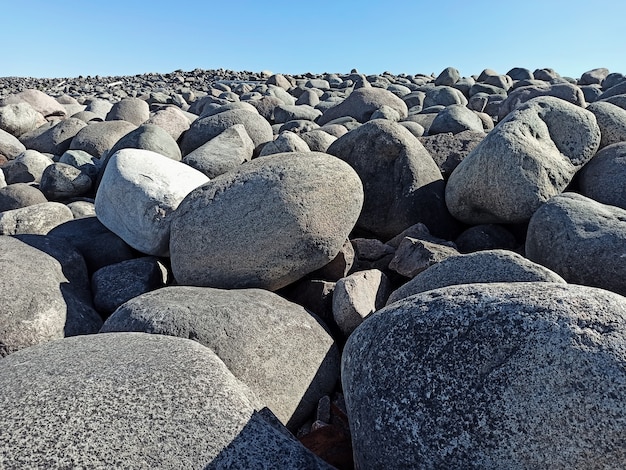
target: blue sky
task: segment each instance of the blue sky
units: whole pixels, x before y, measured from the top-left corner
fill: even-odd
[[[438,73],[448,66],[455,66],[464,76],[480,73],[485,67],[504,73],[516,66],[532,69],[551,67],[562,75],[576,77],[595,67],[606,67],[613,72],[626,73],[626,36],[625,32],[626,4],[623,0],[594,2],[576,0],[550,1],[525,0],[505,1],[468,0],[462,1],[381,1],[317,0],[312,2],[275,0],[271,1],[157,1],[0,0],[0,76],[71,77],[82,75],[124,75],[194,69],[269,70],[279,73],[333,72],[346,73],[355,68],[364,73]]]

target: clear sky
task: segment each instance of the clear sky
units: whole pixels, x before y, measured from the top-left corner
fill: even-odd
[[[289,74],[333,72],[348,73],[353,67],[366,74],[391,73],[438,73],[448,66],[456,67],[465,76],[480,73],[485,67],[504,73],[516,66],[532,69],[550,67],[565,76],[578,77],[585,71],[598,67],[606,67],[612,72],[626,73],[626,0],[587,1],[575,0],[501,0],[427,1],[419,0],[301,1],[203,0],[155,1],[139,0],[0,0],[0,76],[71,77],[82,75],[131,75],[152,72],[218,68],[259,72],[263,70]]]

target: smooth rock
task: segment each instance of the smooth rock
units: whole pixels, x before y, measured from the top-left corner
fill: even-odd
[[[0,128],[16,137],[35,129],[46,123],[44,116],[33,108],[27,101],[14,104],[0,106]]]
[[[65,107],[52,97],[41,91],[34,89],[26,89],[26,90],[10,95],[0,101],[0,106],[14,104],[25,102],[29,104],[34,110],[40,113],[45,117],[54,116],[65,116],[66,114]]]
[[[293,152],[310,152],[311,150],[306,142],[301,137],[294,133],[289,131],[285,131],[278,135],[277,138],[272,141],[265,144],[259,155],[261,157],[280,153]]]
[[[0,235],[11,235],[30,234],[45,235],[55,227],[65,222],[74,219],[71,211],[63,204],[56,202],[46,202],[12,210],[8,210],[0,213]]]
[[[45,195],[48,200],[62,200],[80,196],[86,194],[91,190],[93,183],[92,179],[88,175],[77,168],[68,164],[57,162],[46,167],[42,174],[40,186],[41,192]]]
[[[119,150],[126,148],[140,149],[147,150],[158,153],[171,159],[176,161],[180,161],[182,157],[181,152],[175,140],[165,130],[158,126],[153,124],[144,124],[120,138],[115,144],[106,154],[112,155]],[[105,160],[104,166],[107,165]]]
[[[578,183],[582,194],[600,203],[619,207],[626,210],[626,192],[624,189],[626,186],[626,142],[621,142],[606,147],[599,152],[582,168],[578,174]]]
[[[190,125],[189,120],[181,110],[173,106],[169,106],[162,109],[156,110],[144,124],[151,124],[159,126],[163,129],[176,141],[179,139],[183,132],[189,129]]]
[[[42,153],[47,153],[55,155],[61,155],[68,150],[72,140],[77,133],[88,124],[79,119],[71,118],[67,118],[57,123],[51,122],[25,133],[20,136],[20,141],[29,149],[36,150]]]
[[[81,150],[86,152],[95,157],[99,158],[103,156],[105,152],[109,150],[124,136],[138,127],[133,124],[126,121],[114,120],[116,121],[96,122],[91,122],[84,128],[80,130],[72,140],[70,147],[71,150]]]
[[[543,202],[565,190],[575,174],[597,151],[600,141],[600,131],[592,113],[557,98],[545,96],[530,100],[513,112],[483,139],[479,145],[457,166],[449,178],[446,188],[446,203],[453,216],[467,224],[502,223],[517,223],[527,221]]]
[[[405,237],[396,249],[394,256],[389,265],[390,269],[405,277],[412,278],[429,267],[442,261],[452,256],[458,256],[459,252],[454,248],[449,246],[418,239],[419,238]]]
[[[7,159],[12,160],[25,151],[26,147],[13,135],[1,129],[0,130],[0,154],[6,157]]]
[[[404,101],[385,89],[371,87],[356,89],[343,101],[339,104],[326,110],[318,120],[318,124],[322,126],[337,118],[348,116],[354,117],[357,121],[363,123],[369,120],[372,114],[378,109],[384,105],[386,105],[397,111],[402,119],[406,117],[408,113],[408,109]]]
[[[396,468],[614,468],[626,464],[626,449],[618,444],[623,437],[626,406],[622,398],[626,392],[626,299],[616,294],[588,287],[550,283],[506,283],[453,286],[423,293],[390,305],[371,316],[349,337],[342,359],[342,380],[354,448],[355,467],[369,469],[388,468],[391,461]]]
[[[251,161],[237,170],[221,175],[209,183],[191,192],[179,206],[173,217],[170,248],[173,273],[178,283],[224,288],[258,287],[273,290],[280,288],[325,265],[335,257],[354,226],[363,204],[363,189],[357,174],[346,163],[323,153],[292,153],[278,154]]]
[[[106,116],[106,121],[110,121],[119,120],[129,122],[136,126],[140,126],[151,117],[148,103],[142,99],[136,98],[126,98],[114,104]]]
[[[460,78],[460,73],[456,68],[452,67],[448,67],[442,71],[437,77],[434,82],[434,86],[451,86],[455,84]]]
[[[338,138],[321,129],[314,129],[300,134],[300,136],[309,147],[310,151],[326,153],[331,144]]]
[[[605,205],[575,193],[566,193],[554,197],[538,209],[529,221],[526,243],[526,254],[528,258],[554,271],[571,283],[599,287],[626,295],[626,264],[623,260],[626,256],[626,210],[613,206]]]
[[[157,256],[167,256],[169,252],[170,226],[172,214],[186,195],[192,190],[209,181],[204,174],[182,163],[173,160],[155,152],[137,149],[122,149],[111,156],[96,194],[95,202],[97,217],[103,224],[132,247],[145,254]]]
[[[0,212],[17,209],[43,203],[48,202],[43,193],[38,189],[26,183],[14,183],[0,188]],[[0,175],[4,175],[3,174],[0,170]]]
[[[268,406],[277,417],[292,430],[297,429],[308,417],[321,397],[331,392],[339,376],[339,352],[333,340],[316,318],[303,308],[267,291],[256,289],[226,290],[198,287],[174,286],[153,291],[135,298],[122,305],[104,324],[101,332],[132,331],[191,338],[215,352],[234,375],[252,390],[264,406]]]
[[[501,103],[498,114],[500,122],[510,113],[524,103],[534,98],[542,96],[549,96],[558,98],[578,106],[584,106],[585,103],[584,96],[581,89],[575,85],[567,83],[558,83],[552,84],[546,83],[546,84],[527,86],[518,88],[511,91],[506,99]]]
[[[483,125],[481,120],[476,113],[469,109],[464,105],[451,105],[439,112],[433,121],[429,129],[429,135],[433,135],[437,134],[450,132],[456,134],[465,131],[483,132]]]
[[[601,132],[601,136],[600,149],[612,144],[626,141],[626,110],[609,102],[598,101],[590,104],[586,109],[594,114]]]

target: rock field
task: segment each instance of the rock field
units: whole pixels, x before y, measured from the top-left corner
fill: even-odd
[[[437,75],[283,74],[203,70],[117,77],[0,78],[0,469],[48,468],[209,469],[607,469],[626,467],[626,76],[598,67],[573,80],[548,69],[515,68],[503,74],[488,69],[467,78],[450,66]]]

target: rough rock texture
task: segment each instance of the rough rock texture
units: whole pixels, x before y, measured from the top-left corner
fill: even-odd
[[[445,133],[429,136],[421,136],[419,140],[437,164],[441,172],[443,177],[447,180],[452,172],[458,165],[486,136],[485,132],[468,131],[464,131],[456,134]]]
[[[1,169],[4,173],[5,179],[7,184],[22,183],[39,183],[44,170],[54,162],[49,157],[35,150],[26,150],[14,159],[3,165]]]
[[[21,102],[15,104],[0,106],[0,128],[16,137],[17,137],[46,123],[45,117],[26,102]]]
[[[65,242],[47,237],[30,235],[15,237],[2,235],[0,239],[0,293],[0,358],[20,349],[26,348],[40,343],[73,335],[96,333],[103,322],[92,306],[87,274],[84,261],[78,252]]]
[[[97,158],[102,157],[106,151],[111,149],[120,138],[137,128],[137,126],[128,121],[117,121],[99,122],[92,122],[78,132],[70,144],[70,149],[75,150],[82,150]]]
[[[132,123],[137,126],[141,126],[144,122],[148,120],[150,116],[150,112],[148,103],[142,99],[134,98],[125,98],[113,105],[106,117],[106,121],[120,120]]]
[[[86,193],[91,189],[93,182],[90,177],[79,169],[71,165],[58,162],[50,165],[42,172],[40,187],[42,193],[50,200],[62,200],[80,196]]]
[[[0,130],[0,154],[11,160],[15,158],[19,155],[27,149],[16,137],[9,133],[1,129]]]
[[[526,244],[526,254],[528,258],[551,269],[562,276],[567,282],[599,287],[626,295],[626,264],[623,260],[626,256],[626,210],[616,207],[599,203],[576,193],[566,193],[553,198],[545,204],[534,214],[529,223]]]
[[[260,158],[241,166],[239,170],[224,174],[191,192],[173,214],[170,249],[173,274],[179,283],[224,288],[258,287],[273,290],[280,288],[325,265],[335,257],[354,226],[363,204],[363,189],[357,174],[341,160],[322,153],[293,153]]]
[[[339,376],[339,352],[332,339],[318,320],[303,308],[267,291],[257,289],[225,290],[200,287],[174,286],[161,289],[139,296],[122,305],[104,324],[101,332],[132,331],[174,336],[193,339],[215,352],[237,378],[247,385],[266,406],[290,429],[295,430],[307,419],[321,397],[331,392]]]
[[[453,216],[466,223],[472,224],[491,223],[517,223],[527,221],[543,202],[565,190],[577,170],[593,157],[600,143],[600,132],[593,113],[554,97],[540,97],[529,101],[507,116],[455,169],[449,179],[446,188],[446,203]]]
[[[389,268],[401,275],[409,278],[413,278],[418,274],[434,264],[438,263],[450,257],[459,255],[459,253],[455,248],[445,245],[415,238],[407,236],[403,238],[396,249],[394,256],[389,264]]]
[[[25,133],[20,136],[20,141],[24,144],[26,148],[55,155],[61,155],[69,149],[72,140],[77,133],[83,128],[87,126],[86,122],[73,118],[69,118],[58,122],[51,122]]]
[[[415,294],[452,285],[486,283],[543,282],[566,283],[559,275],[540,265],[532,262],[516,253],[505,250],[486,250],[458,256],[449,257],[419,273],[411,280],[392,293],[388,299],[387,305]]]
[[[498,116],[500,120],[504,119],[508,114],[524,103],[534,98],[547,96],[554,97],[578,106],[584,106],[585,102],[582,90],[578,87],[572,84],[560,82],[562,83],[547,83],[521,87],[514,89],[502,103],[499,108]]]
[[[520,283],[516,284],[480,284],[455,286],[424,293],[393,304],[371,316],[349,337],[342,360],[342,381],[353,439],[356,468],[397,468],[612,468],[626,465],[626,448],[621,445],[626,419],[626,405],[623,398],[626,393],[626,299],[613,293],[588,287],[547,283]]]
[[[368,121],[373,113],[384,105],[388,106],[398,112],[400,119],[404,119],[408,113],[408,109],[404,101],[385,89],[370,87],[356,89],[343,101],[337,105],[325,111],[323,115],[317,120],[318,124],[322,126],[333,120],[341,117],[350,116],[362,123]]]
[[[14,183],[0,188],[0,212],[21,208],[37,204],[48,202],[46,198],[41,191],[34,187],[25,183]]]
[[[18,93],[10,95],[0,101],[0,106],[26,102],[34,109],[45,117],[54,116],[65,116],[66,114],[65,108],[57,101],[54,98],[39,90],[33,89],[27,89]]]
[[[129,148],[149,150],[160,154],[176,161],[180,161],[182,157],[181,152],[176,142],[165,130],[158,126],[153,124],[144,124],[120,138],[109,151],[107,155],[111,155],[117,151],[125,148]]]
[[[465,105],[459,104],[448,106],[443,110],[438,113],[429,128],[429,135],[433,135],[437,134],[450,132],[456,134],[465,131],[483,132],[483,127],[482,122],[476,113],[469,109]]]
[[[98,218],[104,225],[134,248],[146,254],[158,256],[167,256],[169,252],[170,222],[172,213],[187,194],[192,190],[208,181],[206,176],[193,168],[154,152],[137,149],[122,149],[111,157],[102,178],[95,200],[96,211]]]
[[[63,204],[56,202],[45,202],[16,209],[4,211],[0,213],[0,235],[7,235],[32,234],[42,235],[46,234],[55,227],[74,218],[70,209]]]
[[[285,131],[278,135],[276,139],[265,144],[259,155],[261,157],[279,153],[294,152],[310,152],[311,150],[306,142],[301,137],[294,133],[289,131]]]
[[[615,143],[626,141],[626,110],[609,102],[600,102],[591,103],[586,109],[594,114],[601,132],[601,136],[600,149]]]
[[[3,391],[3,399],[0,403],[0,466],[8,468],[109,468],[113,467],[178,469],[185,468],[223,469],[228,468],[330,468],[289,436],[269,413],[255,411],[257,401],[245,386],[235,378],[212,351],[190,340],[137,333],[113,333],[67,339],[22,351],[0,361],[0,387]]]
[[[581,170],[578,175],[578,181],[582,194],[601,203],[616,206],[626,210],[626,192],[624,189],[626,186],[626,142],[621,142],[604,148],[593,157]]]
[[[352,166],[363,182],[365,198],[363,209],[356,226],[384,239],[392,238],[406,228],[418,222],[422,222],[434,233],[445,235],[450,229],[451,221],[443,200],[444,192],[444,182],[436,164],[418,140],[406,129],[399,124],[384,120],[374,120],[363,125],[336,140],[329,148],[327,152],[345,161]]]

